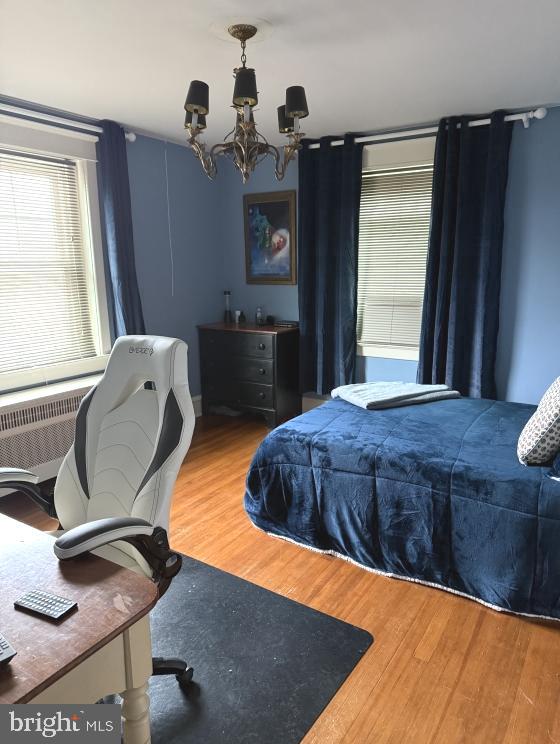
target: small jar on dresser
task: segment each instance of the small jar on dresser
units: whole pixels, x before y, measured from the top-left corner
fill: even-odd
[[[291,328],[245,324],[241,325],[220,323],[198,325],[202,392],[202,409],[204,414],[210,413],[213,406],[225,405],[231,408],[263,415],[269,427],[273,427],[301,413],[301,396],[298,390],[299,364],[299,332],[297,328]]]

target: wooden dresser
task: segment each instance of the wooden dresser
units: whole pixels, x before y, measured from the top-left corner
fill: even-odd
[[[199,336],[203,413],[209,413],[212,406],[226,405],[232,408],[262,414],[269,426],[273,427],[301,413],[301,396],[298,391],[299,358],[298,354],[299,332],[297,328],[216,323],[198,326]]]

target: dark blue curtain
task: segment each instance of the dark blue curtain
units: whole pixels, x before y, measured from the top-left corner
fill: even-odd
[[[299,155],[299,177],[298,288],[300,319],[300,385],[302,392],[313,391],[327,395],[335,386],[354,382],[356,346],[358,232],[362,160],[362,147],[354,143],[354,138],[347,135],[342,146],[331,146],[332,137],[321,138],[319,149],[309,149],[310,141],[306,141]]]
[[[145,334],[145,328],[141,302],[138,287],[135,264],[130,192],[126,148],[125,131],[114,121],[103,120],[100,124],[103,130],[97,145],[98,175],[102,224],[104,229],[104,242],[108,292],[110,300],[110,313],[115,337],[127,334]]]
[[[425,383],[446,384],[471,397],[496,398],[495,364],[499,314],[504,209],[512,125],[504,120],[505,112],[497,111],[490,116],[490,126],[467,126],[473,117],[464,116],[441,119],[438,130],[435,155],[431,222],[418,373],[418,382]]]

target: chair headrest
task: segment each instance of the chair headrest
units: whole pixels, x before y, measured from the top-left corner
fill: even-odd
[[[145,335],[141,336],[120,336],[115,342],[103,377],[98,385],[97,399],[104,398],[108,410],[119,404],[133,392],[146,382],[154,382],[158,397],[170,389],[188,385],[188,347],[184,341],[174,338]]]

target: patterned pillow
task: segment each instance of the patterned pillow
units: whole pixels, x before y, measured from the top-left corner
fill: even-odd
[[[550,462],[560,450],[560,377],[558,377],[544,394],[535,412],[522,431],[518,442],[517,453],[520,462],[526,465],[538,465]]]

